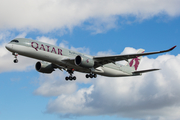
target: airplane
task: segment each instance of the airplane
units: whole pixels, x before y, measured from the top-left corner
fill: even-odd
[[[142,57],[143,56],[161,53],[168,52],[174,49],[176,46],[166,50],[153,52],[143,52],[146,50],[142,49],[139,49],[137,53],[133,54],[128,54],[105,56],[93,56],[85,54],[84,54],[71,50],[57,46],[42,42],[30,39],[24,38],[16,38],[11,41],[5,46],[7,50],[8,50],[15,56],[14,63],[18,62],[17,56],[20,55],[32,58],[39,60],[35,65],[35,67],[38,72],[50,74],[58,68],[58,69],[67,71],[70,75],[65,77],[65,80],[76,80],[76,76],[73,76],[74,71],[82,72],[83,73],[88,73],[84,76],[87,78],[96,78],[97,74],[102,76],[113,77],[139,76],[143,73],[159,70],[160,69],[157,69],[137,70],[139,64]],[[117,63],[117,61],[121,61],[123,60],[127,61],[127,65],[120,65],[122,64]]]

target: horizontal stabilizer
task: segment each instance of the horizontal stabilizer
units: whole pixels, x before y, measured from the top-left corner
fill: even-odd
[[[161,69],[150,69],[146,70],[142,70],[133,72],[133,73],[138,74],[148,72],[160,70]]]

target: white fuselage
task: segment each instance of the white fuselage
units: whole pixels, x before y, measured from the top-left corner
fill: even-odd
[[[56,64],[65,68],[70,69],[72,68],[76,70],[74,71],[77,71],[85,73],[93,73],[105,76],[113,77],[126,76],[131,76],[132,74],[132,72],[125,71],[127,70],[123,68],[127,66],[125,66],[119,65],[121,64],[116,64],[112,63],[106,64],[96,68],[86,68],[78,66],[73,63],[64,62],[63,60],[69,58],[69,59],[74,58],[79,54],[82,54],[71,50],[66,49],[59,47],[48,47],[48,50],[45,50],[45,46],[51,46],[48,44],[37,41],[32,41],[34,42],[33,44],[31,39],[31,41],[24,42],[23,44],[17,44],[19,43],[13,44],[15,43],[10,43],[6,45],[6,48],[13,53],[17,53],[24,56],[40,60],[49,62],[55,64]],[[61,52],[63,53],[60,53]]]

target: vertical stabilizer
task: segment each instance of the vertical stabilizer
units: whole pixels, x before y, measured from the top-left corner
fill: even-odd
[[[129,59],[129,63],[127,65],[130,67],[134,68],[134,70],[138,70],[137,69],[140,63],[140,61],[142,57],[143,56],[137,56],[137,57],[130,60]],[[144,53],[145,50],[143,49],[139,49],[137,53]]]

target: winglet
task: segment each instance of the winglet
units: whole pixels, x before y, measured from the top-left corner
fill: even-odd
[[[169,49],[169,51],[173,50],[176,46],[175,44],[175,46]]]
[[[159,52],[159,53],[168,52],[172,50],[176,47],[176,45],[171,48],[166,50],[164,50]]]

